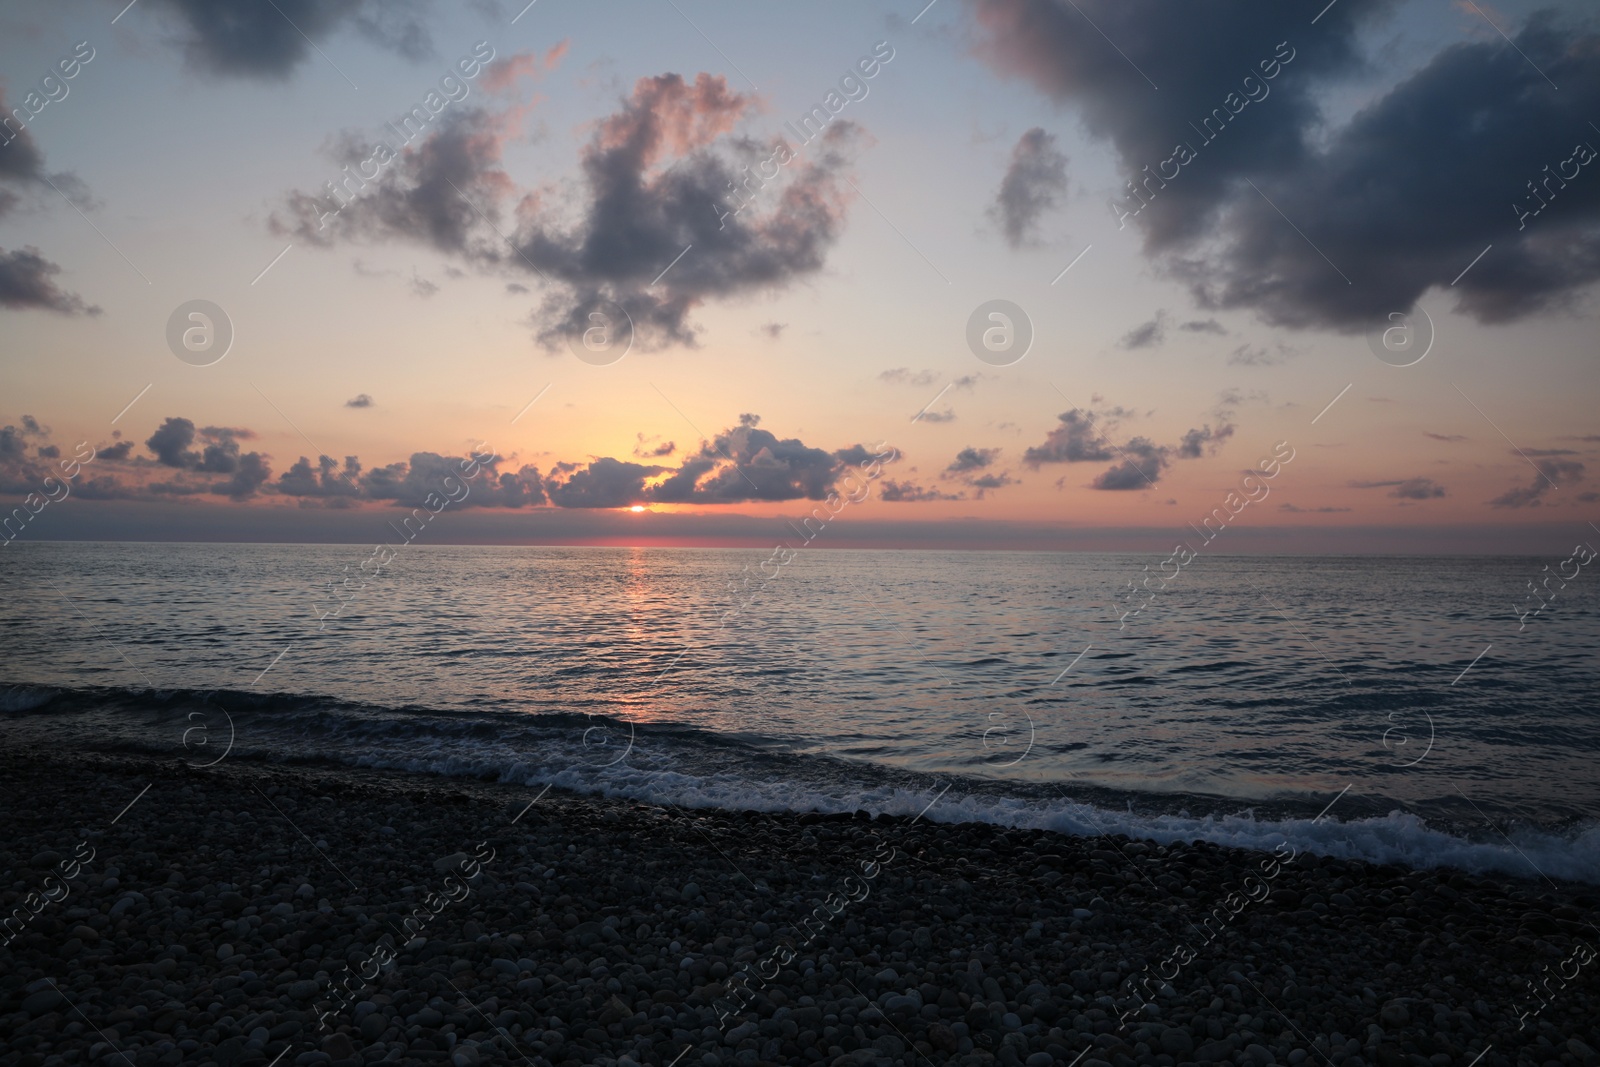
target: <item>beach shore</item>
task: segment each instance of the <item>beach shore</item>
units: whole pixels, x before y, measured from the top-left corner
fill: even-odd
[[[1557,1063],[1600,1067],[1600,894],[1595,888],[1330,860],[1285,845],[1277,854],[939,823],[938,805],[918,820],[690,810],[460,779],[227,760],[203,770],[171,758],[49,752],[12,746],[0,756],[5,799],[0,908],[9,918],[0,949],[0,1064],[490,1064],[1078,1064],[1082,1067],[1206,1064],[1431,1067]]]

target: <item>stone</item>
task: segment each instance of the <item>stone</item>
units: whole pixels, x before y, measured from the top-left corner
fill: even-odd
[[[1162,1051],[1180,1061],[1184,1060],[1188,1055],[1194,1051],[1194,1039],[1187,1029],[1180,1027],[1168,1027],[1162,1031],[1159,1037],[1159,1044]]]
[[[57,1009],[66,1005],[66,998],[54,988],[45,988],[34,993],[25,998],[22,1004],[22,1011],[33,1018]]]

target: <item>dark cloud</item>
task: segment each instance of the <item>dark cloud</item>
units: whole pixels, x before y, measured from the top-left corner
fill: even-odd
[[[1512,449],[1509,454],[1527,457],[1555,457],[1577,455],[1582,454],[1576,450],[1557,448],[1548,449],[1532,448],[1520,450]]]
[[[1155,317],[1129,331],[1118,343],[1118,347],[1128,350],[1157,347],[1164,342],[1168,317],[1166,311],[1158,311]]]
[[[761,332],[771,339],[777,340],[787,327],[787,323],[770,322],[763,324],[760,328]]]
[[[870,454],[860,446],[834,453],[808,446],[797,439],[781,439],[758,426],[759,417],[743,414],[739,425],[716,435],[714,441],[703,445],[699,452],[685,457],[677,471],[650,490],[649,500],[662,503],[732,503],[752,501],[823,500],[848,466],[866,462]]]
[[[570,508],[612,508],[633,505],[644,499],[644,482],[649,477],[662,472],[665,468],[601,457],[574,473],[562,483],[552,487],[549,491],[551,501],[558,506]]]
[[[519,122],[517,108],[498,115],[480,108],[453,109],[419,144],[405,149],[381,177],[322,224],[335,204],[319,194],[293,193],[286,203],[288,218],[271,218],[273,231],[324,246],[341,240],[407,240],[464,258],[487,270],[533,271],[548,287],[536,317],[541,342],[551,347],[594,326],[590,317],[610,302],[625,308],[643,348],[696,343],[689,315],[705,301],[780,289],[819,270],[841,232],[850,189],[841,179],[863,134],[851,122],[831,122],[823,134],[800,148],[781,147],[790,155],[748,210],[718,212],[751,155],[769,156],[781,143],[762,146],[731,131],[757,107],[754,98],[731,90],[723,78],[701,73],[692,83],[675,73],[640,79],[619,111],[600,121],[580,156],[582,203],[567,204],[557,192],[519,189],[500,166],[503,147]],[[496,229],[511,233],[510,248]],[[509,209],[517,222],[503,221]]]
[[[1216,319],[1207,319],[1205,320],[1191,320],[1180,324],[1179,329],[1189,332],[1212,334],[1222,336],[1229,332]]]
[[[660,458],[672,455],[676,450],[676,444],[672,441],[663,441],[658,437],[647,437],[642,433],[637,433],[637,443],[633,451],[634,456],[640,458]]]
[[[1455,443],[1464,442],[1470,440],[1466,436],[1453,434],[1441,434],[1424,431],[1423,436],[1439,441],[1449,443]]]
[[[1368,489],[1373,488],[1390,488],[1391,492],[1385,495],[1399,499],[1412,500],[1423,500],[1444,497],[1446,493],[1445,487],[1427,477],[1416,477],[1408,479],[1377,481],[1369,481],[1353,480],[1347,483],[1352,488]]]
[[[926,410],[918,414],[912,421],[923,421],[931,423],[946,423],[955,421],[957,416],[953,409],[946,409],[940,410]]]
[[[1400,499],[1413,500],[1423,500],[1444,497],[1446,493],[1445,487],[1428,478],[1420,477],[1406,480],[1394,488],[1389,495]]]
[[[196,434],[194,423],[190,419],[169,417],[145,442],[147,448],[155,454],[158,464],[181,469],[191,469],[200,459],[200,454],[187,450],[194,441]]]
[[[885,502],[919,502],[960,500],[966,498],[964,493],[951,494],[942,492],[936,488],[919,486],[909,481],[895,481],[891,479],[885,479],[879,484],[878,491],[879,499]]]
[[[1581,461],[1558,459],[1543,459],[1535,462],[1537,472],[1529,485],[1512,488],[1489,502],[1491,506],[1499,508],[1520,508],[1540,505],[1546,492],[1552,489],[1565,488],[1576,484],[1583,479],[1586,468]]]
[[[1348,507],[1337,507],[1327,506],[1312,508],[1304,508],[1288,503],[1284,503],[1279,506],[1279,510],[1289,513],[1334,513],[1349,512],[1354,510]]]
[[[1108,468],[1090,482],[1090,488],[1117,491],[1142,489],[1155,485],[1169,461],[1172,449],[1162,446],[1158,446],[1143,437],[1134,437],[1120,449],[1121,461]]]
[[[999,448],[978,448],[970,446],[962,449],[944,471],[946,475],[963,474],[987,468],[993,464],[1001,451]]]
[[[1035,469],[1046,463],[1102,462],[1114,459],[1114,454],[1107,445],[1102,443],[1101,435],[1089,417],[1075,409],[1059,416],[1060,424],[1051,430],[1042,444],[1025,449],[1023,463]]]
[[[59,266],[43,258],[38,248],[29,246],[9,252],[0,248],[0,306],[16,309],[38,309],[54,311],[66,315],[100,315],[101,308],[87,304],[79,295],[60,289],[52,279],[62,271]],[[0,159],[9,149],[0,147]],[[0,210],[5,201],[0,198]]]
[[[552,296],[544,310],[557,321],[540,335],[546,342],[580,333],[590,325],[588,315],[606,300],[625,307],[637,328],[663,342],[694,344],[695,336],[686,319],[692,308],[708,299],[777,288],[821,269],[825,255],[841,232],[847,195],[840,179],[860,138],[859,128],[848,122],[831,123],[819,139],[803,148],[784,187],[770,194],[771,208],[720,216],[715,208],[740,176],[734,165],[708,148],[754,107],[754,99],[730,90],[723,78],[702,74],[691,84],[675,73],[640,79],[622,111],[603,121],[581,160],[589,197],[588,213],[572,228],[539,218],[518,236],[519,251],[531,264],[567,285],[568,292]],[[657,173],[654,167],[670,153],[677,154],[677,164]]]
[[[1008,471],[994,471],[990,469],[995,465],[1002,450],[998,448],[979,448],[970,446],[962,449],[940,475],[942,480],[956,479],[976,490],[977,499],[984,499],[987,492],[1018,483]]]
[[[1177,455],[1181,458],[1198,458],[1205,454],[1215,454],[1221,443],[1233,435],[1234,426],[1226,424],[1213,431],[1209,424],[1186,432],[1177,447]]]
[[[1045,464],[1118,461],[1090,482],[1092,488],[1110,490],[1138,489],[1153,485],[1173,459],[1187,459],[1215,453],[1222,443],[1233,435],[1234,427],[1226,422],[1214,431],[1209,424],[1187,431],[1176,445],[1159,445],[1142,436],[1132,437],[1120,446],[1114,445],[1106,434],[1095,427],[1093,419],[1077,409],[1058,415],[1059,421],[1041,444],[1025,449],[1023,463],[1035,470]],[[1132,414],[1119,407],[1102,413],[1107,419]]]
[[[198,426],[189,418],[167,416],[145,442],[153,458],[130,457],[130,440],[99,449],[98,459],[117,463],[127,479],[79,477],[73,492],[101,498],[226,496],[241,501],[262,496],[298,501],[302,507],[352,507],[366,502],[420,508],[445,497],[453,506],[514,509],[549,504],[566,508],[608,508],[654,503],[721,505],[761,501],[825,500],[833,493],[852,494],[899,454],[883,445],[874,450],[859,444],[829,452],[760,428],[757,415],[749,414],[673,466],[596,457],[587,462],[557,461],[544,472],[529,464],[518,465],[480,444],[468,460],[427,451],[413,452],[407,460],[366,468],[358,456],[300,458],[274,479],[266,454],[242,451],[239,443],[257,437],[249,428]],[[19,425],[0,426],[0,492],[31,492],[51,470],[39,459],[50,455],[49,430],[27,415]],[[635,450],[639,456],[662,459],[677,451],[674,443],[640,435]]]
[[[1267,8],[1242,0],[1176,6],[1146,0],[968,0],[977,17],[976,50],[1001,76],[1025,80],[1053,99],[1079,110],[1091,134],[1111,141],[1128,177],[1142,179],[1172,155],[1176,141],[1199,141],[1189,123],[1199,121],[1214,103],[1217,107],[1289,37],[1298,51],[1289,66],[1269,83],[1271,104],[1250,108],[1212,144],[1199,146],[1200,156],[1158,192],[1137,219],[1152,250],[1178,246],[1207,233],[1240,174],[1267,161],[1279,167],[1294,165],[1310,155],[1305,131],[1319,119],[1313,75],[1346,72],[1359,62],[1353,34],[1360,22],[1384,4],[1371,0],[1344,0],[1331,8],[1309,34],[1299,5]]]
[[[1591,21],[1564,25],[1552,11],[1537,13],[1513,32],[1513,48],[1495,35],[1445,48],[1341,126],[1328,128],[1315,102],[1330,79],[1362,70],[1359,31],[1394,6],[1384,0],[1346,0],[1328,9],[1310,32],[1298,5],[1269,8],[1237,0],[1174,8],[1147,0],[971,0],[978,17],[977,51],[1001,74],[1021,78],[1081,113],[1091,133],[1113,143],[1126,177],[1137,180],[1148,203],[1130,218],[1142,231],[1146,253],[1189,286],[1205,309],[1249,308],[1273,325],[1361,332],[1408,308],[1430,288],[1451,289],[1459,310],[1482,322],[1507,322],[1564,302],[1600,276],[1600,183],[1575,179],[1575,142],[1593,142],[1588,122],[1600,111],[1600,37]],[[1243,82],[1263,60],[1282,65],[1275,78]],[[1195,154],[1173,174],[1174,145],[1182,142]],[[1130,186],[1119,199],[1127,212],[1140,204]],[[1457,276],[1492,242],[1493,250],[1456,282]],[[1156,92],[1137,71],[1144,70],[1161,85]],[[1114,39],[1127,57],[1105,46]]]
[[[221,0],[150,0],[176,13],[188,31],[183,46],[193,64],[216,75],[285,79],[299,63],[316,57],[316,42],[326,41],[334,32],[348,26],[383,47],[415,61],[432,55],[432,44],[421,18],[421,4],[404,0],[273,0],[269,3],[234,3]]]
[[[292,192],[286,199],[287,220],[272,212],[268,224],[273,233],[322,248],[341,242],[411,241],[493,266],[508,253],[503,239],[483,226],[478,207],[488,211],[516,190],[511,180],[498,166],[505,139],[511,134],[504,120],[480,108],[457,106],[443,116],[420,141],[404,148],[367,182],[355,166],[339,200],[323,193]],[[335,162],[354,164],[376,151],[347,136],[335,147]],[[372,155],[375,167],[382,160]]]
[[[366,408],[374,406],[374,402],[371,396],[364,393],[362,393],[346,401],[344,406],[351,408]]]
[[[19,131],[7,126],[0,129],[0,139],[6,139],[0,145],[0,217],[4,217],[20,203],[22,197],[7,186],[17,186],[27,190],[44,187],[44,159],[29,129],[23,126]],[[11,107],[8,103],[4,87],[0,85],[0,115],[11,116]]]
[[[1010,161],[989,214],[1000,226],[1009,244],[1016,249],[1036,242],[1035,230],[1041,216],[1052,207],[1065,192],[1068,184],[1066,173],[1067,158],[1059,151],[1055,137],[1037,126],[1025,132],[1013,148]]]

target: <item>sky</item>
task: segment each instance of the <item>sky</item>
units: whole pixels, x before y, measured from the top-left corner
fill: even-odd
[[[1547,552],[1600,532],[1600,425],[1596,421],[1594,298],[1600,260],[1600,26],[1585,3],[1517,2],[994,0],[758,6],[684,0],[605,4],[326,0],[63,2],[0,14],[0,330],[0,493],[5,539],[370,541],[422,526],[433,543],[768,544],[782,538],[841,546],[1155,550],[1228,527],[1227,551]]]

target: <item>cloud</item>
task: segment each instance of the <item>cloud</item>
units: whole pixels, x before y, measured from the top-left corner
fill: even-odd
[[[440,497],[459,501],[455,506],[515,509],[548,504],[568,508],[605,508],[654,503],[710,505],[826,499],[833,493],[850,494],[871,479],[861,472],[869,466],[896,462],[898,454],[882,445],[875,451],[858,444],[830,451],[760,429],[757,415],[745,414],[738,423],[684,456],[676,466],[598,456],[586,461],[557,461],[544,472],[529,464],[518,465],[480,444],[471,459],[480,472],[463,477],[462,459],[429,451],[413,451],[408,459],[367,468],[359,457],[301,456],[274,479],[266,454],[241,451],[240,442],[255,439],[253,430],[235,427],[202,426],[185,417],[166,417],[144,442],[152,458],[130,456],[130,441],[98,449],[97,461],[117,464],[121,477],[78,478],[73,491],[85,496],[124,499],[223,496],[239,501],[275,497],[307,507],[343,508],[369,504],[421,507]],[[52,471],[39,462],[49,454],[48,430],[26,415],[20,425],[0,426],[0,492],[32,492]],[[664,459],[677,451],[675,443],[638,434],[633,452],[641,458]],[[470,483],[466,496],[460,496],[461,483]]]
[[[1198,458],[1205,454],[1214,454],[1222,442],[1234,434],[1234,426],[1227,424],[1222,425],[1214,432],[1208,423],[1200,428],[1190,430],[1185,433],[1177,447],[1177,455],[1181,458]]]
[[[0,146],[0,217],[7,215],[21,202],[21,197],[6,186],[20,186],[27,190],[44,187],[44,158],[27,126],[15,131],[8,125],[0,129],[0,137],[7,138]],[[5,115],[9,121],[13,122],[4,87],[0,85],[0,115]]]
[[[1312,508],[1304,508],[1288,503],[1284,503],[1279,505],[1279,510],[1288,513],[1334,513],[1349,512],[1354,510],[1348,507],[1337,507],[1327,506]]]
[[[440,290],[438,284],[414,274],[410,284],[414,295],[420,298],[431,297]]]
[[[957,416],[953,409],[947,408],[942,410],[926,410],[918,414],[912,421],[916,422],[921,421],[931,423],[946,423],[955,421]]]
[[[351,408],[368,408],[374,406],[374,400],[369,394],[362,393],[344,402],[344,406]]]
[[[676,450],[675,441],[663,441],[658,437],[647,437],[642,432],[637,434],[637,443],[633,450],[633,456],[641,458],[659,458],[672,455]]]
[[[81,315],[98,316],[101,312],[100,307],[88,305],[79,295],[60,289],[52,279],[62,271],[59,266],[45,259],[37,248],[28,246],[11,252],[0,249],[0,306],[16,309],[34,309],[47,310],[70,316]],[[4,157],[7,148],[0,148],[0,158]]]
[[[1217,402],[1211,412],[1221,423],[1231,423],[1236,415],[1238,408],[1248,403],[1266,403],[1271,397],[1263,390],[1254,390],[1246,393],[1236,387],[1229,387],[1217,392]]]
[[[760,328],[761,332],[771,339],[775,340],[779,339],[782,333],[787,327],[787,323],[769,322],[764,324]]]
[[[1389,495],[1396,498],[1410,500],[1423,500],[1444,497],[1446,493],[1445,487],[1426,477],[1417,477],[1405,481],[1396,486]]]
[[[1105,445],[1100,443],[1100,435],[1088,416],[1076,409],[1059,415],[1060,424],[1052,429],[1041,444],[1026,449],[1023,458],[1024,464],[1035,469],[1046,463],[1100,462],[1112,460],[1115,454]]]
[[[1121,491],[1141,489],[1152,486],[1158,481],[1169,460],[1170,450],[1155,445],[1143,437],[1134,437],[1121,449],[1123,459],[1105,470],[1090,482],[1090,487],[1099,490]]]
[[[885,478],[878,486],[878,497],[884,502],[908,502],[945,501],[966,499],[964,493],[948,494],[935,488],[918,486],[908,481],[899,482]]]
[[[1191,320],[1180,324],[1179,329],[1189,332],[1212,334],[1222,336],[1227,335],[1228,331],[1216,319],[1208,319],[1204,320]]]
[[[432,55],[431,40],[421,18],[421,4],[407,1],[382,3],[377,0],[278,0],[265,4],[218,3],[214,0],[151,0],[177,15],[188,31],[182,46],[194,66],[220,76],[285,79],[299,63],[314,57],[316,44],[348,25],[373,42],[415,61]]]
[[[976,448],[971,446],[962,449],[944,471],[944,475],[957,475],[987,468],[993,464],[1001,451],[999,448]]]
[[[1068,186],[1066,172],[1067,158],[1058,150],[1056,138],[1038,126],[1025,132],[1013,148],[1010,161],[989,214],[1000,226],[1009,244],[1014,248],[1021,248],[1036,242],[1036,230],[1040,217],[1055,205]]]
[[[1214,431],[1209,424],[1187,431],[1176,445],[1159,445],[1142,436],[1131,437],[1121,446],[1114,446],[1107,435],[1095,427],[1092,418],[1077,409],[1058,415],[1058,424],[1048,433],[1043,443],[1025,449],[1023,463],[1034,470],[1045,464],[1118,461],[1090,482],[1092,488],[1108,490],[1138,489],[1154,485],[1173,459],[1187,459],[1215,453],[1234,432],[1232,425],[1225,422]],[[1102,413],[1103,417],[1126,416],[1128,412],[1119,406]]]
[[[887,383],[920,386],[928,386],[938,380],[933,370],[925,370],[914,372],[902,367],[885,370],[878,375],[879,380]]]
[[[1449,443],[1456,443],[1468,441],[1470,439],[1464,435],[1446,434],[1441,434],[1424,431],[1423,436],[1439,441]]]
[[[521,80],[536,81],[557,68],[570,47],[570,40],[563,40],[547,50],[543,56],[531,51],[511,55],[499,59],[485,69],[481,83],[485,90],[492,93],[501,93],[513,87]]]
[[[1168,314],[1162,310],[1157,312],[1154,318],[1136,327],[1123,336],[1117,346],[1126,350],[1157,347],[1164,343]]]
[[[1577,455],[1582,454],[1576,450],[1557,448],[1548,449],[1532,448],[1521,450],[1511,449],[1509,454],[1527,457],[1553,457]]]
[[[146,447],[154,454],[159,465],[177,469],[211,473],[237,473],[245,460],[237,441],[253,439],[256,435],[248,429],[207,426],[197,430],[193,422],[187,418],[168,417],[146,442]],[[203,448],[196,452],[189,448],[198,438]],[[259,463],[260,457],[251,452],[253,466]]]
[[[1228,358],[1228,363],[1234,365],[1263,366],[1279,365],[1300,354],[1302,350],[1277,341],[1272,348],[1260,345],[1243,344],[1234,349]]]
[[[404,148],[376,183],[360,191],[325,228],[320,220],[336,205],[319,194],[293,193],[268,222],[274,232],[325,246],[336,241],[402,240],[434,248],[491,271],[530,271],[545,283],[544,299],[534,315],[540,342],[551,348],[593,326],[590,315],[616,303],[627,311],[641,349],[697,343],[689,315],[707,301],[782,289],[820,270],[842,229],[851,191],[842,179],[864,137],[858,126],[841,120],[801,148],[781,147],[793,156],[747,211],[719,213],[718,207],[754,153],[780,151],[780,141],[764,147],[731,131],[758,107],[755,98],[732,90],[723,78],[700,73],[692,82],[672,73],[639,79],[620,110],[602,119],[580,154],[579,203],[569,203],[561,188],[522,190],[501,167],[502,151],[520,123],[520,105],[497,114],[483,108],[454,108],[417,145]]]
[[[1010,472],[991,473],[966,479],[966,484],[977,489],[977,498],[982,500],[987,492],[1014,484],[1018,484],[1018,480],[1011,477]]]
[[[1399,499],[1412,500],[1423,500],[1444,497],[1446,493],[1445,487],[1427,477],[1415,477],[1410,479],[1396,480],[1374,481],[1351,480],[1347,484],[1352,488],[1368,489],[1373,488],[1389,488],[1393,491],[1385,495]]]
[[[648,477],[662,472],[665,468],[602,457],[595,460],[586,467],[575,472],[563,482],[552,486],[549,491],[551,501],[558,506],[570,508],[611,508],[629,506],[645,499],[644,482]]]
[[[1600,35],[1591,23],[1563,24],[1552,11],[1537,12],[1513,33],[1511,49],[1497,34],[1445,47],[1342,124],[1329,127],[1316,102],[1331,79],[1363,71],[1362,31],[1397,6],[1387,0],[1345,0],[1322,14],[1314,34],[1306,34],[1298,5],[1266,9],[1243,0],[1175,8],[1149,0],[969,0],[977,16],[976,52],[1002,76],[1018,78],[1080,113],[1090,134],[1111,142],[1126,178],[1142,182],[1149,202],[1128,220],[1141,229],[1145,253],[1167,274],[1188,283],[1201,308],[1246,308],[1274,326],[1362,332],[1411,307],[1429,288],[1451,289],[1458,311],[1484,323],[1509,322],[1564,303],[1600,277],[1600,196],[1593,185],[1558,179],[1529,197],[1528,179],[1545,180],[1539,167],[1571,168],[1574,140],[1588,140],[1588,123],[1600,109]],[[1283,64],[1276,79],[1243,82],[1263,61]],[[1187,144],[1196,156],[1171,178],[1174,144]],[[1130,187],[1119,197],[1124,213],[1139,207]],[[1492,242],[1495,248],[1457,282],[1460,272]],[[1160,82],[1154,92],[1139,70]]]
[[[1585,464],[1580,461],[1560,459],[1544,459],[1534,462],[1538,472],[1528,486],[1514,487],[1487,503],[1496,508],[1517,508],[1539,506],[1545,493],[1554,488],[1566,488],[1581,481],[1585,473]]]

